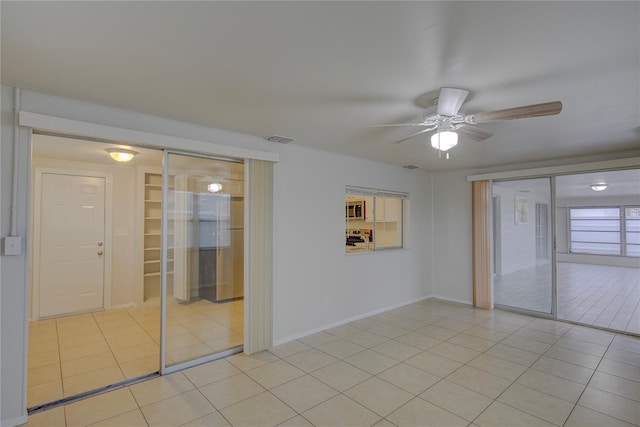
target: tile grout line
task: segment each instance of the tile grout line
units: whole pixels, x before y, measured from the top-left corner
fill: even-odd
[[[482,412],[471,421],[467,420],[445,408],[435,403],[427,401],[419,396],[424,392],[424,391],[418,395],[414,395],[414,398],[409,400],[409,401],[392,411],[390,415],[399,410],[411,402],[418,398],[435,406],[465,421],[469,425],[473,424],[476,419],[494,402],[498,399],[493,399],[492,403],[487,406]],[[438,381],[426,389],[425,391],[430,389],[434,387],[438,384],[447,379],[447,377],[451,375],[457,371],[468,365],[468,363],[474,360],[499,343],[503,340],[514,334],[519,330],[527,326],[523,325],[510,334],[505,337],[501,340],[495,343],[488,349],[482,352],[467,362],[462,364],[462,365],[451,372],[444,377],[440,377]],[[457,334],[449,338],[450,339],[463,334],[468,330],[478,325],[474,324],[475,325],[463,331],[458,332]],[[491,397],[483,395],[483,394],[467,388],[456,383],[453,383],[472,392],[477,393],[490,399],[492,399]],[[462,363],[457,361],[446,356],[443,356],[435,353],[431,353],[433,354],[448,359],[457,363]],[[483,370],[479,369],[481,371],[491,375],[495,375],[494,374],[487,372]],[[447,339],[441,342],[449,342]],[[428,351],[426,349],[423,353]],[[385,420],[389,421],[384,417]]]
[[[510,385],[503,390],[493,401],[490,405],[473,419],[472,423],[476,423],[475,422],[493,403],[498,402],[498,399],[513,385],[517,383],[517,382],[529,369],[533,369],[534,368],[530,368],[539,360],[543,357],[546,352],[548,349],[545,352],[541,353],[536,360],[529,365],[525,371],[512,381]],[[546,422],[550,422],[535,415],[518,408],[516,408],[504,402],[499,402],[500,403],[522,412]],[[525,328],[530,324],[534,322],[536,320],[532,320],[532,321],[525,325],[524,325],[512,333],[510,336],[521,330]],[[556,342],[560,340],[569,330],[568,330],[563,333],[563,334],[559,336]],[[557,398],[556,396],[550,395],[541,391],[535,389],[531,389],[545,394],[546,394],[553,397],[553,398]],[[566,419],[570,416],[571,412],[570,413],[565,420],[566,423]],[[550,348],[555,344],[552,344],[549,348]],[[509,337],[505,337],[505,339],[507,338]],[[529,388],[531,387],[526,387]]]
[[[362,404],[353,399],[349,396],[344,393],[362,384],[367,381],[371,380],[372,378],[376,378],[382,381],[398,388],[412,395],[413,397],[399,407],[395,409],[390,413],[392,413],[419,397],[419,396],[397,385],[390,383],[382,378],[377,375],[379,375],[405,362],[404,361],[400,361],[392,366],[383,370],[377,374],[373,374],[367,371],[363,371],[372,376],[353,385],[342,391],[337,390],[333,388],[330,384],[327,384],[323,381],[313,376],[313,372],[315,372],[326,367],[331,366],[340,362],[345,363],[357,369],[361,369],[347,361],[345,359],[356,355],[364,352],[365,351],[370,350],[381,355],[386,357],[390,357],[373,349],[372,347],[365,347],[364,349],[354,354],[341,359],[336,357],[337,361],[331,364],[321,368],[319,368],[311,372],[305,373],[306,374],[328,386],[337,392],[338,394],[331,397],[321,402],[319,402],[311,407],[305,410],[306,412],[334,398],[337,396],[342,395],[349,400],[371,412],[377,416],[381,417],[381,420],[387,420],[386,417],[379,414],[373,411]],[[350,342],[347,336],[341,337],[343,336],[339,336],[326,332],[337,337],[336,341],[341,339]],[[383,337],[388,339],[377,345],[380,345],[396,339],[394,338],[390,338],[382,335],[379,336]],[[329,354],[318,348],[318,346],[311,346],[312,349],[315,349],[331,356],[334,357],[333,355]],[[303,352],[310,349],[306,349],[288,356],[286,357],[290,357]],[[306,420],[310,422],[303,414],[293,410]],[[407,332],[395,338],[405,335],[414,331],[407,331]],[[427,350],[418,349],[422,351],[419,354],[426,352]],[[380,335],[373,332],[368,332],[376,335]],[[381,322],[381,324],[386,324],[385,322]],[[294,381],[295,379],[288,381],[289,382]],[[398,359],[391,358],[395,361]],[[358,333],[365,331],[364,329]],[[328,344],[326,343],[320,344],[321,345]],[[379,419],[376,423],[380,422]],[[372,329],[371,327],[367,329]],[[426,324],[426,326],[430,324]],[[297,379],[302,377],[298,377]]]
[[[104,332],[102,328],[95,318],[94,313],[92,313],[92,317],[98,328],[103,339],[107,345],[112,356],[116,362],[116,366],[117,365],[120,372],[125,380],[127,379],[125,374],[121,367],[120,362],[117,358],[113,351],[113,349],[111,345],[104,334]],[[127,315],[131,317],[132,319],[132,317],[127,311]]]
[[[114,360],[118,368],[119,373],[123,375],[124,382],[128,381],[127,380],[121,365],[115,356],[112,346],[105,333],[104,324],[110,322],[107,317],[97,317],[104,313],[109,314],[110,310],[97,313],[88,313],[78,315],[87,320],[86,325],[97,328],[98,336],[100,341],[106,344],[105,354],[109,354]],[[55,350],[58,360],[51,365],[57,366],[59,374],[58,379],[62,392],[61,401],[65,401],[64,390],[64,379],[62,373],[62,359],[60,327],[60,318],[52,318],[50,320],[55,335],[53,339],[57,348]],[[121,312],[123,312],[128,320],[133,320],[134,324],[140,327],[143,327],[128,309]],[[69,327],[68,329],[72,330],[81,325],[74,323],[74,320],[70,320],[64,324]],[[88,391],[90,392],[103,390],[97,394],[104,392],[104,388],[99,388]],[[143,333],[148,336],[147,330],[141,328]],[[68,318],[73,319],[77,315],[70,315]],[[82,400],[89,396],[85,396],[81,393]],[[97,370],[93,368],[89,373]],[[138,376],[132,380],[139,380]],[[61,399],[56,399],[53,404]],[[33,406],[36,408],[44,405]],[[80,373],[76,375],[82,375],[85,373]],[[81,334],[71,334],[74,335],[83,335]],[[97,331],[93,330],[94,334]]]
[[[333,398],[342,394],[345,397],[356,404],[363,407],[372,412],[383,419],[388,421],[387,416],[388,416],[406,405],[410,402],[414,401],[416,397],[420,398],[422,400],[426,400],[420,397],[421,393],[415,394],[395,384],[389,382],[384,379],[379,377],[379,375],[397,366],[406,362],[406,360],[401,360],[399,361],[393,357],[390,358],[397,362],[392,366],[387,368],[380,372],[376,374],[366,373],[371,375],[370,377],[362,381],[357,384],[353,385],[346,389],[341,392],[337,390],[333,389],[332,385],[327,384],[313,376],[313,373],[319,370],[325,368],[323,367],[319,368],[309,372],[305,370],[299,368],[284,358],[277,355],[270,352],[268,353],[272,355],[277,359],[270,362],[267,362],[262,365],[254,367],[253,369],[259,368],[261,366],[267,365],[270,363],[275,363],[279,361],[283,361],[297,369],[299,369],[304,373],[299,377],[294,378],[276,386],[268,389],[260,384],[263,388],[265,390],[257,395],[267,392],[293,411],[297,415],[295,415],[288,419],[290,420],[299,416],[308,421],[301,413],[294,409],[272,392],[273,389],[280,386],[291,382],[306,376],[312,377],[326,385],[337,392],[337,394],[327,399],[326,399],[307,409],[304,410],[307,411],[315,407],[320,405]],[[399,388],[404,391],[412,395],[413,397],[386,416],[379,415],[367,407],[351,398],[347,395],[345,393],[362,383],[371,379],[376,378],[392,385]],[[506,339],[511,336],[516,335],[524,339],[530,339],[526,337],[521,335],[517,335],[518,332],[527,329],[538,331],[544,333],[548,333],[544,331],[536,329],[530,326],[536,321],[531,319],[529,322],[519,327],[500,340],[496,342],[491,340],[487,340],[493,343],[490,348],[483,350],[485,351],[478,352],[479,354],[468,361],[464,363],[458,368],[447,375],[449,375],[465,366],[466,366],[474,360],[479,357],[483,355],[492,348]],[[578,401],[582,396],[598,369],[608,350],[616,347],[612,347],[613,339],[612,339],[607,346],[605,351],[603,355],[599,357],[598,363],[591,374],[587,382],[584,386],[582,392],[574,404],[569,414],[563,423],[565,425],[571,415],[574,411]],[[365,351],[366,350],[370,350],[373,352],[389,358],[389,356],[374,349],[374,347],[386,343],[394,341],[403,336],[413,332],[418,329],[409,330],[405,333],[394,338],[390,338],[385,336],[382,337],[387,338],[383,343],[377,344],[374,346],[365,347],[364,349],[352,355],[346,356],[348,358]],[[311,349],[317,350],[322,353],[327,354],[331,356],[336,358],[336,361],[324,367],[329,366],[342,362],[359,369],[358,367],[348,362],[345,362],[344,358],[340,358],[330,354],[324,351],[316,346],[309,346],[309,348],[304,349],[300,351],[295,352],[286,356],[287,358]],[[472,326],[468,328],[463,331],[455,331],[457,334],[445,340],[438,338],[433,338],[443,343],[448,343],[454,345],[459,346],[459,344],[452,343],[448,341],[465,333],[470,329],[477,327],[482,323],[483,323],[491,319],[478,319],[476,324],[475,322],[471,323]],[[558,341],[564,338],[571,338],[588,344],[601,345],[597,343],[592,343],[589,341],[585,341],[579,338],[567,337],[567,334],[574,328],[570,327],[569,329],[565,330],[562,334],[557,336],[557,338],[554,343],[539,341],[535,339],[531,339],[532,340],[538,342],[549,345],[549,349],[550,348],[556,345]],[[531,367],[544,356],[548,350],[547,348],[543,353],[539,354],[535,361],[528,366],[523,373],[513,380],[507,389],[512,385],[516,383],[525,373],[532,369],[535,370],[536,368]],[[492,399],[492,403],[470,422],[465,420],[469,425],[473,423],[478,417],[482,415],[491,404],[495,403],[506,390],[505,388],[495,399]],[[209,403],[211,403],[212,407],[222,415],[220,412],[203,394],[199,387],[196,387],[194,383],[187,377],[188,380],[199,392]],[[356,344],[356,343],[349,341],[346,337],[334,335],[330,333],[328,334],[332,335],[336,337],[335,341],[339,340],[343,340],[350,343]],[[447,377],[440,377],[438,381],[427,388],[427,390],[441,383]],[[452,412],[433,403],[430,403],[455,416],[462,418]],[[533,389],[539,392],[550,396],[556,399],[565,400],[565,399],[550,395],[546,392]],[[421,354],[429,352],[430,348],[423,350],[422,348],[414,347],[421,351],[417,354]],[[431,353],[459,363],[461,363],[456,360],[449,358],[451,357],[440,355],[441,354]],[[258,395],[253,396],[245,399],[228,406],[230,407],[245,401]],[[514,408],[517,410],[532,416],[536,418],[542,419],[538,417],[520,409]],[[241,370],[240,374],[241,373],[253,380],[247,373],[250,369],[246,371]],[[517,350],[523,350],[523,349],[505,344],[502,344]],[[141,408],[138,402],[135,398],[135,396],[133,396],[137,406],[140,411]],[[461,347],[467,349],[465,350],[478,351],[468,347],[460,346]],[[491,375],[495,375],[490,372],[485,371],[480,368],[476,368]],[[403,343],[406,345],[413,347],[413,346],[409,344]],[[468,324],[468,319],[463,322]],[[584,353],[591,356],[594,355],[588,353]],[[502,402],[500,402],[508,406],[512,406]],[[499,359],[503,359],[501,357],[495,356]],[[570,350],[575,351],[567,347],[566,349]],[[391,320],[388,320],[384,322],[391,322]],[[475,338],[485,339],[481,337],[477,337]],[[559,360],[560,359],[551,358],[555,360]],[[522,386],[524,387],[531,388],[524,385]],[[571,363],[563,361],[561,362],[567,363]],[[229,421],[223,416],[227,422]],[[454,320],[461,321],[456,319],[450,319]],[[420,368],[414,367],[418,370]],[[564,349],[565,347],[559,347]],[[398,321],[399,319],[393,320]],[[613,337],[615,338],[618,334]],[[573,364],[576,366],[581,366],[577,365]],[[573,381],[568,379],[567,379],[569,381]],[[131,386],[126,386],[129,388]],[[603,414],[609,416],[611,415]],[[145,417],[145,422],[147,422]],[[425,324],[428,326],[429,324]],[[619,418],[613,417],[617,419]],[[289,420],[285,420],[285,422]],[[66,423],[66,417],[65,420]]]
[[[570,417],[577,406],[584,393],[587,389],[598,369],[607,352],[611,346],[613,339],[612,339],[606,350],[603,355],[600,359],[598,363],[586,384],[584,388],[578,397],[574,406],[568,416],[563,425],[564,426]],[[603,413],[594,409],[586,408],[602,414]],[[611,416],[614,418],[619,419],[619,418]],[[605,414],[603,414],[609,416],[611,415]],[[615,335],[614,338],[615,340]]]
[[[58,350],[59,365],[60,371],[60,380],[62,391],[62,398],[66,397],[65,396],[65,386],[64,377],[62,371],[62,355],[60,339],[61,338],[60,333],[59,325],[58,322],[58,318],[55,318],[56,332],[56,338]],[[65,412],[65,421],[66,419],[66,410]]]
[[[477,416],[471,421],[467,420],[445,408],[433,402],[428,401],[419,396],[421,394],[430,389],[434,387],[438,384],[447,379],[447,377],[466,366],[467,366],[470,361],[474,360],[479,357],[491,348],[501,342],[501,341],[494,343],[491,347],[470,360],[454,370],[448,374],[444,377],[439,377],[438,375],[432,374],[441,378],[435,383],[419,394],[414,396],[414,398],[409,400],[389,414],[390,415],[394,413],[411,402],[418,398],[435,406],[465,421],[469,425],[473,424],[476,419],[484,412],[484,410]],[[458,332],[457,334],[449,338],[450,339],[465,333],[465,331],[471,329],[478,325],[475,325],[463,331]],[[490,399],[493,398],[490,397],[469,389],[456,383],[455,384],[470,391],[477,393]],[[430,353],[444,358],[445,358],[457,363],[461,363],[457,361],[446,356],[444,356],[434,353]],[[502,339],[505,339],[512,335],[515,331],[512,333]],[[487,373],[487,374],[494,375],[494,374],[478,369],[480,370]],[[498,399],[497,398],[492,400],[492,404],[494,402]],[[516,331],[521,329],[525,326],[523,326],[516,330]],[[424,350],[423,353],[428,352],[428,350]],[[448,340],[445,340],[441,342],[448,342]],[[488,408],[491,404],[486,407]],[[384,417],[385,420],[389,421]],[[423,369],[417,368],[421,370]]]

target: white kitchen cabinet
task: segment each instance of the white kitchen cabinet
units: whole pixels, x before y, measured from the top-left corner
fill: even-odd
[[[396,198],[375,198],[376,220],[378,222],[397,222],[401,219],[402,211],[402,199]],[[365,220],[367,222],[373,222],[373,198],[365,197],[365,213],[366,211]]]
[[[400,220],[402,211],[402,199],[396,198],[386,198],[382,199],[377,199],[385,202],[383,203],[384,207],[383,220],[385,222],[396,222]]]
[[[364,197],[364,206],[365,216],[364,218],[365,222],[373,222],[373,197]]]

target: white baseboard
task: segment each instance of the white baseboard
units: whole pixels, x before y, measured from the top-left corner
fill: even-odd
[[[104,308],[104,311],[111,310],[130,308],[137,308],[137,304],[136,304],[132,302],[129,303],[117,305],[113,305]],[[96,311],[87,311],[89,312],[75,313],[68,314],[71,315],[82,314],[98,312]],[[29,317],[28,322],[33,322],[34,320],[33,318]],[[55,318],[59,316],[55,316],[53,317],[46,318],[48,319]],[[37,319],[34,321],[41,320],[46,320],[44,319]],[[64,316],[66,315],[61,315]]]
[[[18,426],[24,424],[28,421],[28,417],[27,415],[23,415],[23,416],[11,418],[9,419],[0,420],[0,426],[3,427],[13,427]]]
[[[463,300],[439,295],[433,295],[432,298],[451,302],[459,303],[467,305],[473,305],[472,301]]]
[[[274,347],[300,338],[330,329],[349,323],[353,321],[368,317],[388,311],[411,304],[432,298],[432,295],[421,297],[404,302],[378,309],[359,315],[355,316],[336,322],[331,323],[283,338],[274,341],[273,344]]]
[[[112,305],[110,309],[112,310],[128,308],[136,308],[137,306],[135,303],[131,302],[129,303],[117,305]]]

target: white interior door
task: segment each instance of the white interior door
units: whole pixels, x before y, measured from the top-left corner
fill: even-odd
[[[68,175],[53,173],[43,173],[41,177],[40,213],[39,302],[39,317],[55,316],[104,308],[105,234],[105,177]]]

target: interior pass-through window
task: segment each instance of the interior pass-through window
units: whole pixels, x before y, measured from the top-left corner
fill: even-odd
[[[406,193],[367,189],[351,187],[347,187],[345,199],[345,219],[346,223],[345,232],[346,253],[356,253],[369,252],[386,249],[398,249],[404,247],[403,237],[406,231],[406,226],[404,222],[405,211],[408,207],[409,199]]]

